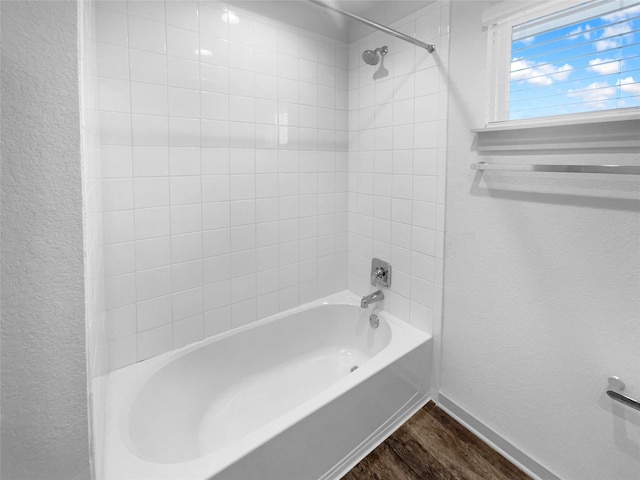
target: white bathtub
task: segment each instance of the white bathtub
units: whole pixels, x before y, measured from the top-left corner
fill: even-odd
[[[294,480],[339,478],[428,400],[430,379],[431,340],[429,335],[384,312],[380,312],[380,326],[374,330],[368,323],[372,308],[360,309],[358,296],[343,292],[111,373],[107,383],[107,431],[104,458],[106,480],[214,479],[263,480]]]

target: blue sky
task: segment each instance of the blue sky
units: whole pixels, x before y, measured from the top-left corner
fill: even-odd
[[[640,1],[632,6],[601,16],[574,23],[565,27],[512,41],[510,96],[510,119],[517,119],[634,107],[640,106]]]

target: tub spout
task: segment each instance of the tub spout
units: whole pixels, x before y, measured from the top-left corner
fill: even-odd
[[[384,295],[382,291],[378,290],[366,296],[362,297],[361,302],[361,308],[366,308],[371,304],[373,303],[382,301],[384,299]]]

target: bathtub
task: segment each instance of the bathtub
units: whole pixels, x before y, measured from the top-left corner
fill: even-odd
[[[104,457],[104,479],[109,480],[211,479],[266,480],[338,479],[429,400],[431,343],[429,335],[381,310],[379,328],[373,328],[368,321],[373,308],[362,309],[359,305],[360,298],[348,292],[342,292],[111,373],[107,380],[107,421]]]

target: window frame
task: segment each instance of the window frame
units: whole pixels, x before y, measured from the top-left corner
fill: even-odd
[[[528,128],[528,127],[566,125],[627,120],[635,120],[640,118],[640,107],[631,107],[623,109],[612,109],[571,114],[566,114],[511,120],[509,116],[512,33],[514,26],[584,4],[588,0],[548,0],[544,2],[527,2],[525,7],[519,2],[504,0],[484,10],[482,18],[482,29],[487,32],[487,91],[485,121],[485,127],[474,131]]]

